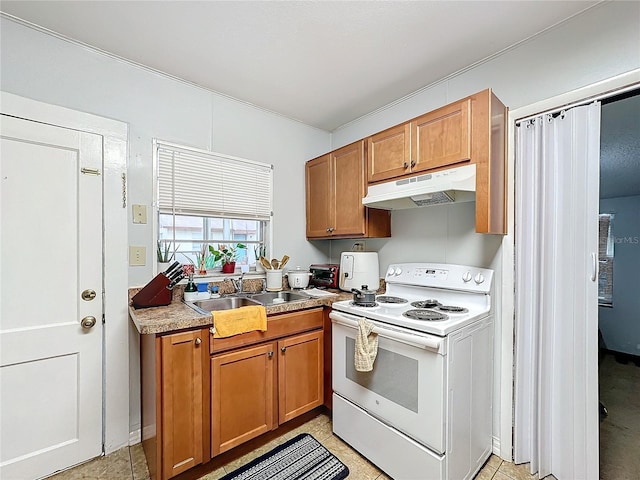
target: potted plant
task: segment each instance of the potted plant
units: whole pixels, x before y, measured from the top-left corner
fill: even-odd
[[[232,245],[218,244],[218,250],[214,249],[210,244],[209,250],[213,257],[215,262],[221,261],[222,269],[222,273],[233,273],[235,269],[235,265],[238,257],[238,250],[247,248],[243,243],[239,243]]]
[[[265,270],[261,263],[260,262],[260,257],[266,257],[266,246],[261,243],[254,246],[254,251],[256,263],[256,271],[259,272],[264,272]]]
[[[171,241],[167,241],[157,240],[157,256],[158,272],[165,271],[169,266],[171,262],[175,255],[175,251],[171,253]]]
[[[208,272],[206,271],[207,267],[207,262],[210,258],[210,254],[207,250],[207,244],[203,243],[201,246],[200,252],[196,252],[196,256],[197,266],[199,270],[198,272],[200,275],[204,275]]]

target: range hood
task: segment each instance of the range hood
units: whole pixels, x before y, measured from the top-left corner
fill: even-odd
[[[476,180],[476,164],[470,164],[459,167],[451,168],[433,173],[416,176],[369,186],[367,196],[363,198],[362,203],[368,207],[390,210],[412,208],[433,205],[473,201],[475,200]]]

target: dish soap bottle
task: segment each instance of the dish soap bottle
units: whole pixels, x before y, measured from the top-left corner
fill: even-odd
[[[192,301],[197,299],[197,287],[193,281],[193,273],[189,273],[188,283],[185,287],[184,294],[184,301]]]

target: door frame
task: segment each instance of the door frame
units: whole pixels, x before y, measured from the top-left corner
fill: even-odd
[[[502,241],[502,292],[514,292],[515,284],[515,185],[516,121],[531,116],[604,95],[612,96],[634,85],[640,87],[640,68],[629,72],[594,83],[508,112],[507,127],[507,232]],[[498,420],[500,441],[496,443],[494,437],[494,454],[513,462],[514,379],[513,365],[514,359],[515,294],[503,294],[502,299],[502,309],[501,350],[497,353],[501,363],[499,382],[501,386],[499,399],[493,399],[499,403],[500,418]]]
[[[2,113],[24,119],[100,135],[103,137],[103,274],[104,295],[103,300],[105,322],[103,326],[102,391],[102,407],[103,453],[109,453],[129,444],[129,369],[128,318],[127,221],[126,185],[128,142],[128,125],[122,122],[26,98],[0,91],[0,106]]]

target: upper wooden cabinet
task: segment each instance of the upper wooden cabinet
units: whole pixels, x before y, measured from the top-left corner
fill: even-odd
[[[366,193],[365,155],[364,154],[365,142],[362,140],[307,162],[305,171],[306,181],[306,237],[315,239],[330,238],[390,237],[390,216],[388,211],[365,208],[361,202]]]
[[[507,109],[492,91],[488,89],[373,135],[367,139],[367,180],[369,184],[413,176],[424,172],[441,170],[448,167],[466,164],[476,164],[476,232],[481,233],[506,234],[506,210],[505,125]]]
[[[471,152],[471,127],[470,120],[471,100],[467,99],[446,106],[421,116],[411,121],[380,132],[367,139],[367,159],[368,183],[372,183],[470,160]]]

